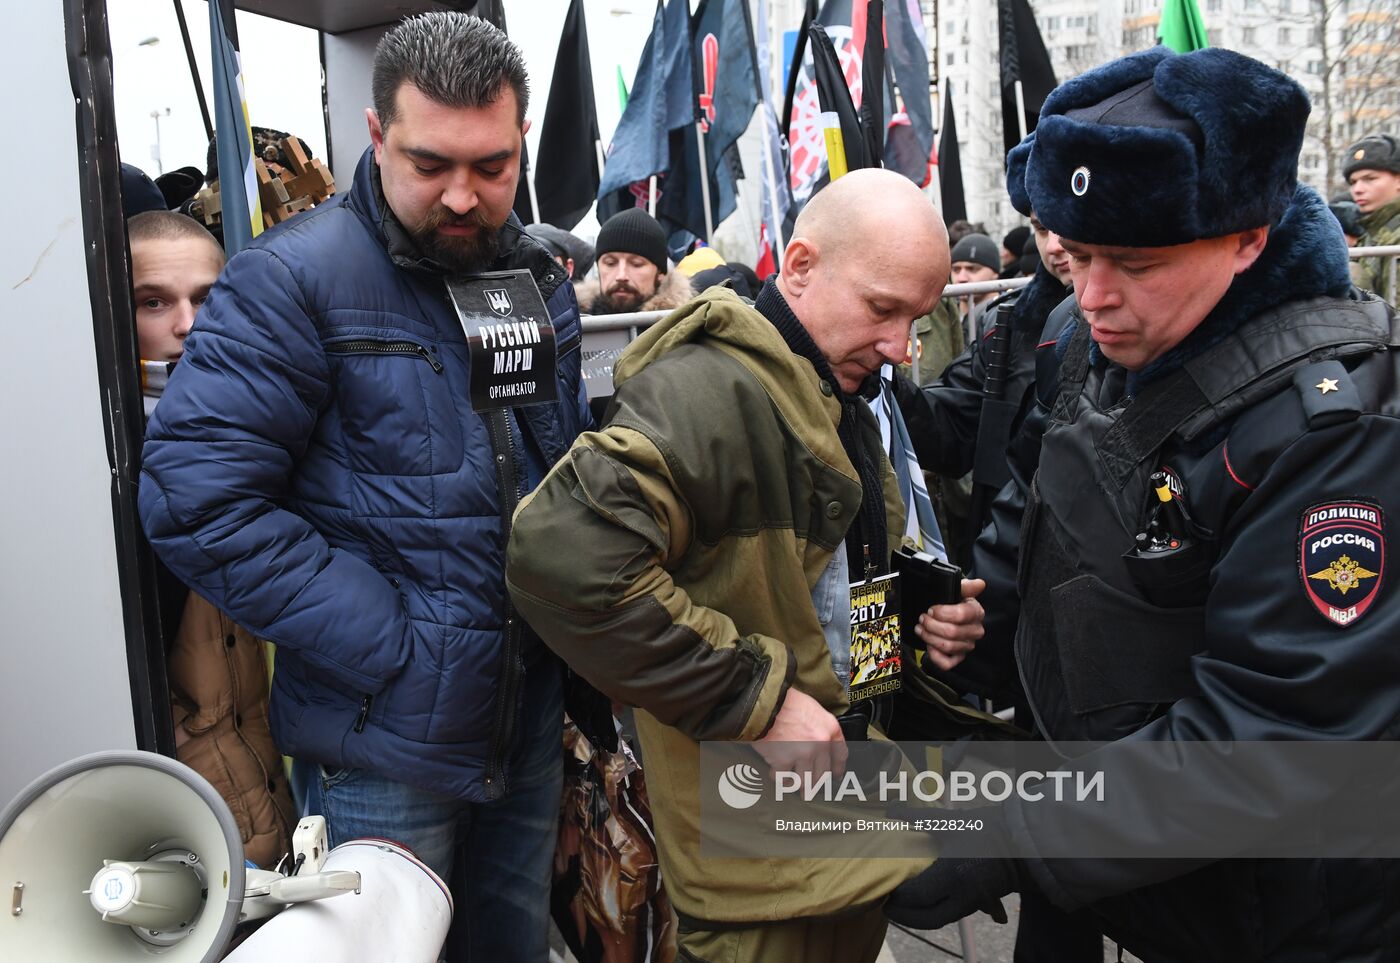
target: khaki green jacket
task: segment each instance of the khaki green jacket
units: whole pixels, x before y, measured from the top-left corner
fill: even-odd
[[[699,740],[754,740],[767,732],[786,688],[793,685],[838,715],[848,708],[810,594],[845,535],[861,503],[861,484],[837,437],[840,403],[825,393],[811,363],[792,353],[772,324],[728,290],[715,288],[681,308],[629,345],[616,366],[614,412],[606,430],[584,434],[515,515],[506,578],[517,608],[544,640],[589,682],[615,699],[636,706],[663,874],[677,911],[699,920],[749,922],[827,915],[876,901],[924,866],[919,860],[837,859],[734,860],[701,857],[699,850]],[[886,461],[888,531],[902,532],[902,511]],[[880,448],[874,416],[862,405],[866,430]]]
[[[1358,242],[1359,246],[1381,246],[1400,245],[1400,198],[1360,219],[1364,233]],[[1368,257],[1357,260],[1360,268],[1352,276],[1360,288],[1373,291],[1393,305],[1397,305],[1396,292],[1391,285],[1391,264],[1394,258]]]

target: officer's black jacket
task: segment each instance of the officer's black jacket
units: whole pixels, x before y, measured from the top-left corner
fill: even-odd
[[[987,372],[986,340],[996,336],[996,326],[1001,323],[1000,315],[985,339],[974,339],[959,357],[953,360],[937,380],[921,388],[902,376],[896,378],[896,396],[922,469],[956,479],[972,470],[984,399],[983,391]],[[1050,311],[1070,293],[1041,263],[1030,283],[1016,293],[1009,309],[1009,361],[1004,400],[1023,411],[1030,400],[1035,379],[1036,347]]]
[[[1145,959],[1394,959],[1400,952],[1400,867],[1381,859],[1218,860],[1202,855],[1227,843],[1238,854],[1283,834],[1308,833],[1307,816],[1356,788],[1277,757],[1233,753],[1239,743],[1400,739],[1400,604],[1385,567],[1390,527],[1400,508],[1400,333],[1393,310],[1347,286],[1342,242],[1318,196],[1302,187],[1259,259],[1183,344],[1141,372],[1129,373],[1098,355],[1082,318],[1073,316],[1058,344],[1042,347],[1035,406],[1013,448],[1013,477],[977,547],[978,573],[988,578],[989,633],[973,658],[1015,653],[1015,664],[1041,731],[1048,739],[1218,745],[1217,764],[1173,767],[1171,752],[1161,752],[1115,771],[1107,803],[1087,808],[1008,803],[1007,820],[1022,851],[1045,852],[1047,843],[1080,833],[1099,840],[1121,838],[1152,859],[1037,859],[1025,864],[1038,886],[1063,907],[1093,905],[1109,932]],[[1147,475],[1163,468],[1194,522],[1182,534],[1202,547],[1202,565],[1180,574],[1127,561],[1152,504]],[[1327,583],[1351,564],[1349,593]],[[1164,783],[1177,789],[1175,805],[1158,795]],[[1020,596],[1020,619],[1004,618]]]
[[[977,492],[970,528],[974,539],[991,518],[991,494],[1006,485],[1014,466],[1009,462],[1008,443],[997,430],[983,432],[984,386],[987,379],[987,343],[998,335],[1003,319],[1009,326],[1007,370],[1001,403],[1015,413],[1007,415],[1010,444],[1026,445],[1038,442],[1038,433],[1017,431],[1034,401],[1037,365],[1043,364],[1061,329],[1069,320],[1068,309],[1073,306],[1072,292],[1040,263],[1030,283],[1008,297],[1010,310],[998,312],[996,324],[984,339],[974,341],[945,370],[937,381],[921,388],[901,376],[896,379],[896,395],[921,467],[948,477],[960,477],[977,466],[973,482],[990,490]],[[959,691],[973,691],[1002,703],[1019,701],[1019,693],[1012,669],[1009,646],[1001,646],[953,670],[933,673]],[[1018,527],[1020,502],[1001,509],[1002,524]],[[1014,623],[1017,610],[1013,600],[987,615]]]

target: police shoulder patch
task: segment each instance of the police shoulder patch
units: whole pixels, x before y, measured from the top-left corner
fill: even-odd
[[[1364,616],[1377,598],[1383,579],[1385,560],[1385,524],[1382,510],[1378,504],[1364,499],[1348,499],[1312,504],[1300,516],[1299,565],[1305,595],[1322,616],[1337,625],[1348,627]]]

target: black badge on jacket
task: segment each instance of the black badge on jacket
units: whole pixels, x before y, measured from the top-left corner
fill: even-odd
[[[474,412],[553,402],[557,399],[557,351],[554,328],[536,284],[528,270],[514,270],[485,273],[469,277],[448,279],[447,286],[466,337],[470,358],[470,398]]]
[[[1314,504],[1304,510],[1300,520],[1299,565],[1306,594],[1318,612],[1330,621],[1344,627],[1352,625],[1364,615],[1375,601],[1382,583],[1385,558],[1384,523],[1382,510],[1377,503],[1357,499]]]

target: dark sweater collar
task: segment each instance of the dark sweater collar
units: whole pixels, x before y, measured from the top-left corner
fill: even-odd
[[[776,278],[770,278],[764,285],[754,303],[754,308],[772,323],[792,352],[810,362],[821,379],[831,387],[835,397],[844,403],[847,398],[824,356],[800,321],[792,311],[776,284]],[[860,397],[869,400],[877,397],[880,389],[879,372],[868,376],[856,393]]]

